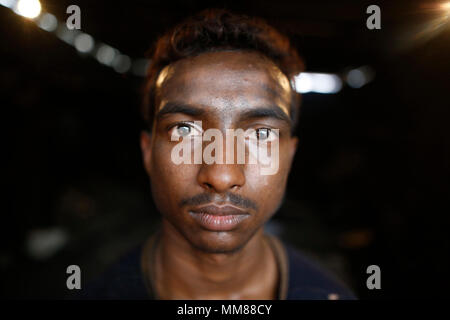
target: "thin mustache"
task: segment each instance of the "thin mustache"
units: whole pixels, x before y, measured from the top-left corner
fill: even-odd
[[[212,203],[212,202],[217,203],[228,203],[240,208],[247,209],[252,209],[257,210],[258,208],[257,204],[253,201],[247,198],[242,197],[242,196],[231,193],[227,193],[224,198],[218,198],[217,195],[207,193],[203,193],[192,197],[181,200],[179,205],[181,207],[189,205],[190,206],[197,206]]]

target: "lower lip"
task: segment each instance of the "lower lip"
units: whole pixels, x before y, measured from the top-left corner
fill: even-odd
[[[233,229],[250,215],[245,214],[239,215],[215,215],[204,213],[189,212],[196,221],[200,223],[200,225],[209,230],[214,231],[229,231]]]

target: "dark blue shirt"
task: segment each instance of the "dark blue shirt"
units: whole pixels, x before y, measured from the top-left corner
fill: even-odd
[[[286,299],[291,300],[333,300],[337,299],[341,300],[356,299],[355,295],[342,283],[320,266],[307,257],[300,251],[287,244],[283,243],[287,259],[287,290]],[[147,288],[141,268],[141,257],[144,244],[141,244],[132,250],[113,265],[104,273],[87,286],[82,289],[78,298],[85,299],[118,299],[122,300],[127,299],[152,299],[154,298]]]

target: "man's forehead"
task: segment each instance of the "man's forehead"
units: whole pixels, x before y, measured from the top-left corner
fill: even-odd
[[[208,105],[208,100],[221,101],[228,101],[228,103],[244,104],[262,104],[266,103],[278,105],[289,117],[292,88],[288,79],[272,61],[252,52],[236,52],[219,52],[205,53],[195,57],[180,60],[173,64],[166,66],[160,73],[156,82],[157,90],[161,100],[172,99],[178,100],[183,99],[192,103]],[[158,110],[164,105],[160,103]]]

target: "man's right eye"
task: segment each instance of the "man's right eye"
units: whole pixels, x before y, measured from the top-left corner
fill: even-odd
[[[197,135],[201,135],[201,129],[195,127],[195,125],[190,123],[179,123],[172,126],[172,127],[169,131],[170,136],[177,141],[179,138],[183,138],[189,136]]]

